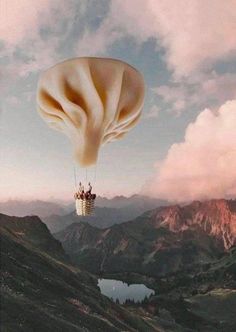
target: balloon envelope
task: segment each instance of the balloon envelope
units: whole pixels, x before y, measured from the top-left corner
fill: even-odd
[[[135,69],[126,63],[115,59],[97,58],[90,58],[88,57],[71,59],[58,64],[42,73],[38,83],[37,96],[38,111],[49,126],[62,132],[68,136],[73,144],[75,159],[82,166],[88,166],[96,163],[100,146],[105,143],[110,142],[123,137],[139,120],[144,100],[144,82],[141,74]]]

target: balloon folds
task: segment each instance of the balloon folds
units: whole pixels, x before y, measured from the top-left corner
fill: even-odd
[[[101,145],[121,138],[137,123],[140,117],[144,99],[144,82],[141,74],[135,69],[128,64],[118,60],[102,58],[87,58],[70,59],[58,64],[42,73],[38,83],[37,98],[38,111],[42,117],[50,127],[60,131],[67,135],[73,144],[75,160],[83,167],[85,167],[96,163]]]

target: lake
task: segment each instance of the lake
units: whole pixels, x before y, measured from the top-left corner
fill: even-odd
[[[121,304],[122,304],[127,300],[134,300],[134,302],[139,302],[143,301],[146,297],[150,297],[150,295],[155,294],[155,291],[146,287],[144,284],[132,284],[128,285],[127,283],[117,280],[109,279],[98,279],[98,285],[100,289],[102,294],[110,298],[114,301],[118,299]]]

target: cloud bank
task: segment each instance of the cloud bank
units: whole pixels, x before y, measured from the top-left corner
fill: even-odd
[[[152,38],[162,45],[166,51],[165,59],[169,68],[172,70],[177,77],[186,76],[200,68],[215,62],[220,59],[235,56],[236,46],[236,0],[220,1],[222,0],[181,0],[177,1],[169,0],[130,0],[128,1],[118,0],[111,1],[110,10],[106,18],[96,31],[89,32],[87,31],[81,44],[79,44],[79,49],[84,50],[86,49],[85,45],[90,45],[92,49],[98,52],[102,52],[119,38],[128,34],[133,37],[140,43]]]
[[[236,100],[232,100],[227,102],[216,111],[206,109],[199,114],[195,122],[189,124],[186,130],[184,142],[173,144],[169,150],[166,158],[156,166],[157,170],[157,174],[146,186],[145,191],[149,194],[172,201],[180,202],[201,199],[206,199],[236,196]]]

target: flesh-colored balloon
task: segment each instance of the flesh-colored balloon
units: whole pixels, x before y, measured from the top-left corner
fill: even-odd
[[[96,163],[98,156],[99,149],[102,144],[122,138],[139,120],[144,100],[144,82],[141,74],[135,69],[126,63],[115,59],[99,58],[90,58],[88,57],[71,59],[58,64],[42,73],[38,83],[37,96],[38,111],[42,117],[50,127],[59,130],[68,136],[73,144],[75,160],[83,167],[91,165]]]

